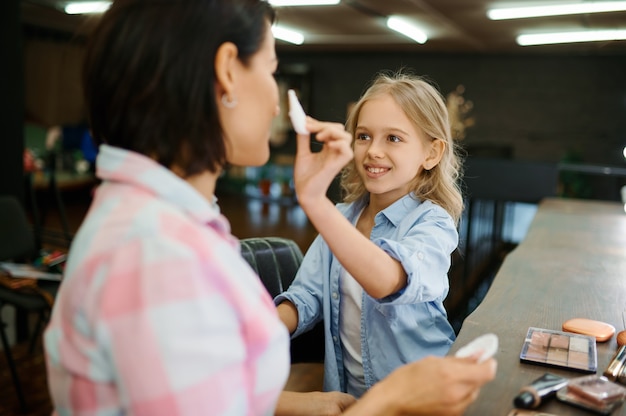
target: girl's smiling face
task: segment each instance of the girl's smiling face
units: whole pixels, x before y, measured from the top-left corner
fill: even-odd
[[[431,151],[433,140],[413,124],[393,98],[388,93],[373,98],[364,103],[359,114],[354,136],[354,157],[356,168],[371,198],[381,198],[388,205],[410,192],[412,182],[425,167],[429,169],[433,167],[428,160]]]

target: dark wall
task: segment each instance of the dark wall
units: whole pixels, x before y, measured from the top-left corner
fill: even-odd
[[[1,58],[0,73],[0,153],[1,157],[0,170],[0,194],[12,194],[23,200],[24,194],[23,167],[22,156],[24,144],[23,133],[24,108],[23,87],[23,68],[20,14],[19,0],[1,0],[0,5],[0,54]]]
[[[309,67],[312,86],[310,106],[311,116],[343,122],[347,104],[357,99],[366,84],[378,70],[406,67],[435,81],[444,95],[452,91],[460,84],[465,86],[465,99],[473,101],[474,107],[470,114],[476,119],[476,124],[467,130],[467,137],[462,143],[469,148],[502,147],[511,149],[513,158],[549,162],[557,162],[576,153],[586,163],[625,166],[622,148],[626,145],[626,56],[557,56],[425,55],[401,53],[353,53],[278,54],[282,65],[304,64]]]
[[[442,55],[394,52],[384,53],[337,53],[333,52],[289,53],[278,51],[282,67],[307,67],[310,86],[309,113],[316,118],[344,122],[348,103],[357,100],[366,85],[379,70],[406,67],[435,81],[444,95],[452,91],[461,83],[465,88],[465,98],[474,104],[471,115],[477,123],[467,130],[467,137],[461,142],[471,153],[506,148],[514,159],[554,163],[577,156],[582,163],[626,166],[622,152],[626,142],[626,55],[551,56],[545,55]],[[0,6],[3,59],[0,80],[2,90],[0,114],[4,138],[0,143],[3,159],[0,188],[5,189],[6,172],[12,172],[9,177],[16,179],[17,165],[21,170],[21,159],[23,107],[22,66],[18,0],[2,0]]]

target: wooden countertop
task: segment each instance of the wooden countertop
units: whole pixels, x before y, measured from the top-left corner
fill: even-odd
[[[499,349],[495,357],[498,362],[498,372],[495,380],[484,387],[478,399],[465,414],[482,416],[507,415],[513,408],[512,401],[521,388],[547,372],[570,378],[584,375],[577,372],[519,362],[519,357],[528,327],[561,330],[562,322],[575,317],[599,320],[613,325],[617,332],[625,329],[626,321],[626,214],[621,204],[612,202],[549,198],[541,202],[524,241],[507,256],[485,298],[475,311],[466,318],[450,354],[477,336],[491,331],[499,336]],[[597,343],[598,363],[598,375],[605,370],[617,349],[616,339],[614,335],[608,342]],[[540,407],[540,411],[562,415],[590,415],[590,413],[552,399]],[[626,415],[626,403],[614,411],[611,415]]]

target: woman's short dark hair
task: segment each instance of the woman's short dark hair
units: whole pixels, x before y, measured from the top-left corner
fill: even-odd
[[[189,176],[208,170],[214,172],[226,164],[225,145],[215,97],[214,59],[219,46],[229,41],[237,46],[239,59],[245,64],[260,48],[266,34],[267,22],[273,23],[275,16],[272,7],[264,0],[116,0],[102,17],[90,39],[85,60],[83,84],[92,136],[98,141],[147,155],[169,169],[175,165],[183,170],[184,175]]]

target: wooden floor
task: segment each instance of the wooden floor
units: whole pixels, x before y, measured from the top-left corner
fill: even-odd
[[[29,353],[28,343],[21,343],[14,347],[12,351],[22,389],[27,405],[27,412],[21,412],[19,402],[16,394],[3,351],[0,351],[0,416],[21,415],[39,416],[50,415],[52,410],[50,399],[47,388],[47,383],[44,358],[41,345],[38,345],[33,354]]]
[[[302,209],[296,204],[289,205],[264,202],[258,199],[250,199],[225,195],[219,197],[218,203],[222,212],[230,221],[232,234],[241,239],[250,237],[269,236],[285,237],[295,241],[304,253],[310,245],[317,234],[315,229],[308,220]]]

